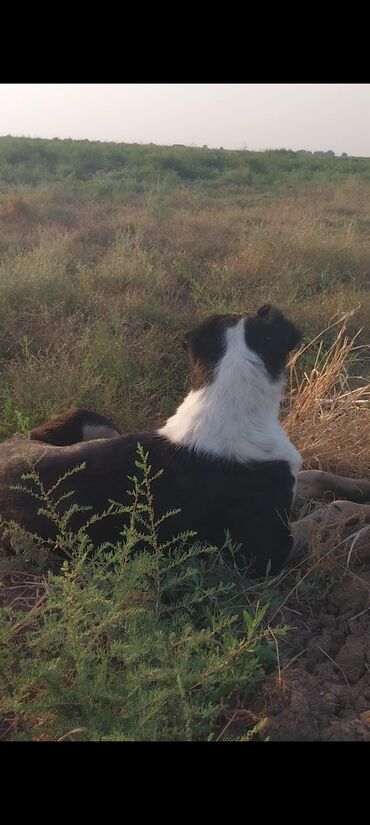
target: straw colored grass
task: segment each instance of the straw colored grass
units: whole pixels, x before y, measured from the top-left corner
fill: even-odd
[[[368,346],[357,346],[356,337],[349,337],[347,333],[347,321],[354,313],[349,313],[334,320],[322,333],[300,348],[292,357],[289,364],[289,385],[284,416],[284,425],[289,436],[303,457],[305,468],[328,470],[344,475],[356,477],[370,475],[370,383],[359,383],[360,379],[349,373],[349,368],[367,352]],[[324,345],[325,334],[336,329],[335,339],[327,350]]]

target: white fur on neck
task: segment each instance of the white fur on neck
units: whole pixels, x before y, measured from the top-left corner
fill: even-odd
[[[284,383],[283,379],[272,381],[259,355],[247,346],[244,334],[244,320],[226,330],[226,351],[215,371],[212,382],[199,390],[190,391],[175,413],[158,432],[174,443],[211,455],[242,462],[286,460],[295,479],[302,463],[301,456],[291,443],[278,420],[279,410]]]

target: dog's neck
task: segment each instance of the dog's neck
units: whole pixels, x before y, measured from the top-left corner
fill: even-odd
[[[244,463],[283,460],[288,462],[295,478],[301,465],[301,457],[289,440],[278,420],[279,411],[284,384],[283,377],[272,381],[259,355],[245,345],[243,321],[226,331],[226,350],[215,370],[211,382],[200,389],[190,391],[173,416],[169,418],[159,433],[174,443],[207,455]]]

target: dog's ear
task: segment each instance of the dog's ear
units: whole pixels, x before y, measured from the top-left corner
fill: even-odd
[[[263,304],[257,311],[257,317],[263,321],[263,328],[267,334],[271,335],[273,341],[282,352],[284,349],[287,354],[298,344],[301,338],[301,334],[297,327],[289,320],[285,316],[279,309],[270,304]]]
[[[298,343],[301,337],[300,332],[296,326],[284,316],[282,312],[271,304],[264,304],[258,309],[254,318],[246,320],[246,343],[261,356],[271,376],[275,378],[281,375],[290,352]]]
[[[182,338],[182,344],[188,354],[191,371],[191,385],[193,390],[200,388],[211,382],[216,367],[225,351],[226,345],[225,341],[227,328],[234,325],[240,320],[239,316],[229,315],[219,315],[215,316],[210,316],[186,333]]]
[[[268,315],[272,308],[271,304],[263,304],[257,311],[257,315],[260,317],[264,318]]]

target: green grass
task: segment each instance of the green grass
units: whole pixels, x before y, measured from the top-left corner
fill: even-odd
[[[87,741],[176,740],[184,741],[211,740],[221,737],[228,715],[250,698],[276,663],[275,639],[287,631],[275,622],[272,632],[266,618],[270,605],[264,597],[260,603],[250,587],[253,605],[249,606],[249,591],[245,581],[233,566],[230,541],[227,564],[218,548],[194,545],[194,533],[181,534],[162,545],[158,542],[158,527],[164,518],[171,518],[171,512],[157,519],[150,485],[153,479],[148,455],[138,446],[137,475],[131,481],[132,506],[127,509],[131,521],[116,546],[102,546],[92,555],[86,530],[92,514],[86,514],[86,525],[74,534],[69,526],[75,505],[61,517],[58,502],[58,483],[45,492],[34,470],[24,476],[23,489],[31,480],[39,498],[40,511],[58,527],[58,542],[68,559],[50,570],[51,560],[39,547],[39,541],[10,525],[9,530],[17,556],[7,566],[14,571],[14,566],[28,567],[28,579],[20,578],[21,594],[7,582],[4,562],[5,602],[0,619],[1,660],[0,667],[0,736],[14,740],[70,739]],[[109,511],[115,513],[121,505],[112,504]],[[38,575],[32,576],[32,558]]]

